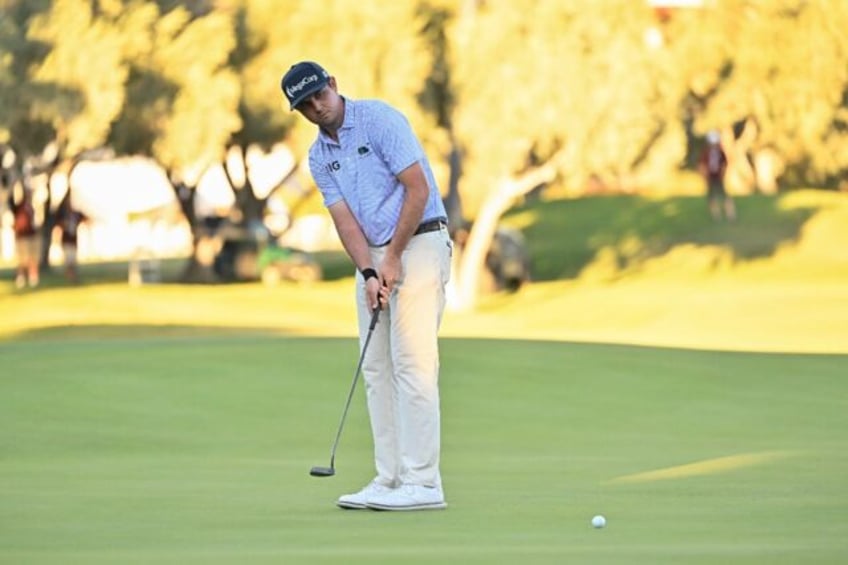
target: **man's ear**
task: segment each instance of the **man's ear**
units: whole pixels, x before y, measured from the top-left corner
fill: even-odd
[[[328,80],[328,85],[331,89],[337,93],[338,93],[338,90],[336,80],[334,76],[330,76]]]

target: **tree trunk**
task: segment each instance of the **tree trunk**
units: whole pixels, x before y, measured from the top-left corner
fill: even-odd
[[[172,170],[167,171],[169,180],[183,215],[188,223],[192,238],[192,252],[186,264],[180,277],[183,282],[190,283],[214,283],[219,282],[214,269],[214,259],[219,246],[213,235],[209,233],[206,227],[199,222],[195,212],[195,201],[197,193],[196,181],[192,184],[177,179]],[[198,180],[203,175],[197,175]]]
[[[556,170],[550,161],[544,165],[530,170],[519,177],[503,179],[484,202],[468,236],[466,244],[462,250],[457,263],[457,267],[454,277],[454,294],[448,306],[451,310],[460,311],[472,310],[476,306],[482,275],[485,269],[485,261],[501,217],[512,205],[516,199],[543,184],[550,182],[555,176]]]
[[[753,161],[757,187],[760,192],[764,194],[776,194],[778,190],[778,177],[782,174],[785,169],[785,164],[782,158],[777,152],[770,148],[765,148],[754,153]]]
[[[729,129],[721,133],[721,142],[726,154],[728,162],[725,183],[728,192],[739,194],[749,194],[754,191],[755,181],[755,172],[749,159],[749,152],[753,143],[757,136],[757,129],[755,123],[749,118],[738,137],[734,137],[733,133]]]
[[[239,173],[242,182],[237,182],[234,172],[231,168],[230,159],[225,159],[223,166],[224,172],[235,198],[236,213],[231,215],[231,221],[239,225],[245,226],[251,223],[262,222],[267,198],[261,198],[257,197],[250,179],[246,148],[238,146],[229,148],[227,155],[237,152],[240,160],[241,171]]]
[[[239,146],[231,146],[227,152],[228,157],[223,164],[223,171],[235,200],[229,217],[213,217],[203,221],[196,217],[194,210],[197,186],[174,180],[173,174],[169,175],[183,213],[190,226],[193,240],[193,253],[183,273],[183,280],[187,282],[215,283],[232,279],[251,278],[259,273],[246,273],[252,269],[247,267],[237,268],[233,264],[233,245],[237,252],[258,243],[254,232],[263,222],[268,198],[300,170],[296,166],[287,174],[262,198],[258,197],[251,182],[245,149]]]
[[[49,260],[53,231],[56,225],[56,219],[57,212],[52,205],[53,195],[53,175],[55,171],[55,165],[52,164],[47,166],[43,173],[47,176],[46,185],[47,189],[46,194],[46,198],[43,205],[43,222],[39,230],[39,236],[42,240],[41,251],[41,255],[39,259],[39,268],[42,274],[47,273],[51,271],[51,266]]]
[[[448,187],[448,192],[444,200],[447,215],[449,224],[457,228],[461,228],[464,223],[464,216],[462,208],[461,196],[459,190],[459,184],[462,173],[462,156],[461,151],[452,135],[451,136],[451,149],[448,155],[449,174]]]

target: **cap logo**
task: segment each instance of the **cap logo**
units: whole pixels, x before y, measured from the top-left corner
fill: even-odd
[[[302,79],[297,83],[293,85],[286,87],[286,92],[289,98],[294,98],[297,92],[302,90],[310,83],[318,81],[319,77],[315,74],[307,76]]]

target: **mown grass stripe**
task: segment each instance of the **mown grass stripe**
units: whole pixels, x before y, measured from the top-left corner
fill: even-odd
[[[716,474],[767,463],[793,456],[795,452],[783,451],[769,451],[767,452],[741,454],[710,459],[656,470],[621,476],[611,480],[610,483],[636,483],[683,478],[697,476]]]

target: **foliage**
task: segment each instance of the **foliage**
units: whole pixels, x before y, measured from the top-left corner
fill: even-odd
[[[682,13],[672,26],[670,46],[675,50],[679,68],[697,102],[693,116],[698,131],[750,122],[751,136],[745,148],[753,162],[776,178],[784,175],[789,183],[820,183],[835,179],[848,168],[848,39],[844,31],[848,21],[848,3],[825,0],[782,0],[771,2],[754,2],[739,0],[722,0],[714,9]],[[774,179],[760,179],[762,189],[774,184]],[[734,143],[733,137],[725,135],[723,142]]]
[[[57,144],[72,157],[87,149],[98,147],[105,142],[111,123],[121,110],[124,101],[127,70],[121,58],[119,33],[116,29],[93,12],[89,0],[57,0],[52,2],[50,11],[36,15],[29,24],[28,33],[29,39],[51,46],[45,57],[34,69],[31,76],[35,84],[52,85],[57,93],[33,108],[35,116],[42,116],[50,121]]]
[[[430,56],[417,32],[421,24],[413,1],[385,2],[378,0],[364,0],[353,4],[344,0],[328,0],[324,2],[285,2],[282,11],[278,2],[255,0],[248,3],[254,10],[247,29],[260,31],[249,35],[267,44],[261,56],[252,61],[246,71],[254,95],[273,105],[273,111],[291,116],[279,87],[280,78],[290,66],[299,60],[313,60],[321,63],[337,80],[340,92],[352,98],[380,97],[395,105],[407,114],[416,129],[422,129],[428,122],[415,101],[431,65]],[[315,137],[314,126],[296,118],[290,141],[302,153]]]
[[[506,0],[295,1],[251,0],[102,0],[4,1],[0,29],[0,139],[22,156],[37,156],[54,145],[66,159],[105,145],[119,153],[153,156],[183,188],[192,187],[207,168],[227,163],[226,156],[239,153],[245,168],[248,148],[269,149],[285,142],[295,157],[294,175],[302,186],[311,183],[302,159],[315,134],[313,126],[287,110],[278,80],[293,61],[319,60],[337,79],[342,93],[353,98],[381,97],[406,112],[427,148],[443,191],[462,198],[462,210],[482,227],[470,237],[472,252],[457,275],[471,286],[500,215],[536,187],[556,196],[606,192],[644,193],[691,165],[707,129],[719,128],[730,160],[729,187],[736,192],[775,192],[780,187],[811,183],[838,186],[848,167],[848,3],[825,0],[718,0],[693,8],[654,10],[647,2],[628,0],[538,0],[531,8]],[[225,169],[236,193],[241,218],[259,217],[265,202],[237,183],[228,164]]]
[[[0,34],[3,50],[0,77],[4,84],[0,131],[16,144],[36,132],[68,144],[71,153],[98,147],[113,120],[112,142],[128,151],[155,154],[167,168],[218,160],[232,135],[243,148],[257,141],[268,149],[292,131],[289,141],[300,155],[311,138],[311,128],[285,111],[277,82],[289,64],[303,58],[324,62],[350,97],[382,97],[403,109],[440,160],[447,154],[449,133],[457,136],[465,156],[463,190],[475,211],[496,178],[515,174],[554,155],[563,186],[579,192],[588,182],[635,191],[684,162],[688,119],[697,133],[750,120],[757,126],[749,151],[776,156],[789,178],[819,181],[837,178],[846,166],[845,132],[848,45],[844,32],[848,9],[843,2],[787,0],[769,3],[723,0],[700,9],[678,9],[664,20],[645,3],[620,0],[593,2],[541,0],[531,10],[504,0],[481,2],[446,0],[356,3],[333,0],[315,3],[250,0],[181,3],[132,0],[21,2],[6,1]]]
[[[557,168],[566,185],[581,186],[593,175],[605,183],[632,189],[633,181],[627,178],[638,169],[654,147],[668,147],[662,136],[672,135],[681,140],[680,128],[667,120],[669,105],[663,90],[662,67],[643,42],[644,31],[651,23],[651,13],[645,4],[630,1],[592,3],[549,1],[537,3],[534,11],[505,1],[486,3],[477,13],[457,22],[455,77],[458,92],[457,131],[469,156],[468,182],[481,194],[500,176],[515,174],[535,162],[543,161],[558,153]],[[683,155],[681,149],[666,156],[666,169],[673,167]]]
[[[126,67],[121,59],[119,31],[92,9],[91,2],[80,0],[58,0],[54,2],[13,2],[0,22],[0,34],[3,46],[3,57],[0,63],[0,79],[3,83],[0,116],[0,137],[5,137],[22,157],[40,156],[50,143],[55,143],[61,155],[74,156],[88,149],[99,147],[105,142],[111,123],[121,111],[125,95]]]
[[[215,12],[197,18],[180,6],[164,14],[151,3],[134,3],[118,14],[115,24],[122,32],[124,57],[131,69],[127,105],[114,127],[112,141],[121,153],[153,155],[167,170],[175,170],[182,176],[189,174],[199,175],[207,166],[223,161],[226,141],[241,125],[237,112],[239,92],[235,75],[227,63],[235,42],[231,21],[225,12]]]

